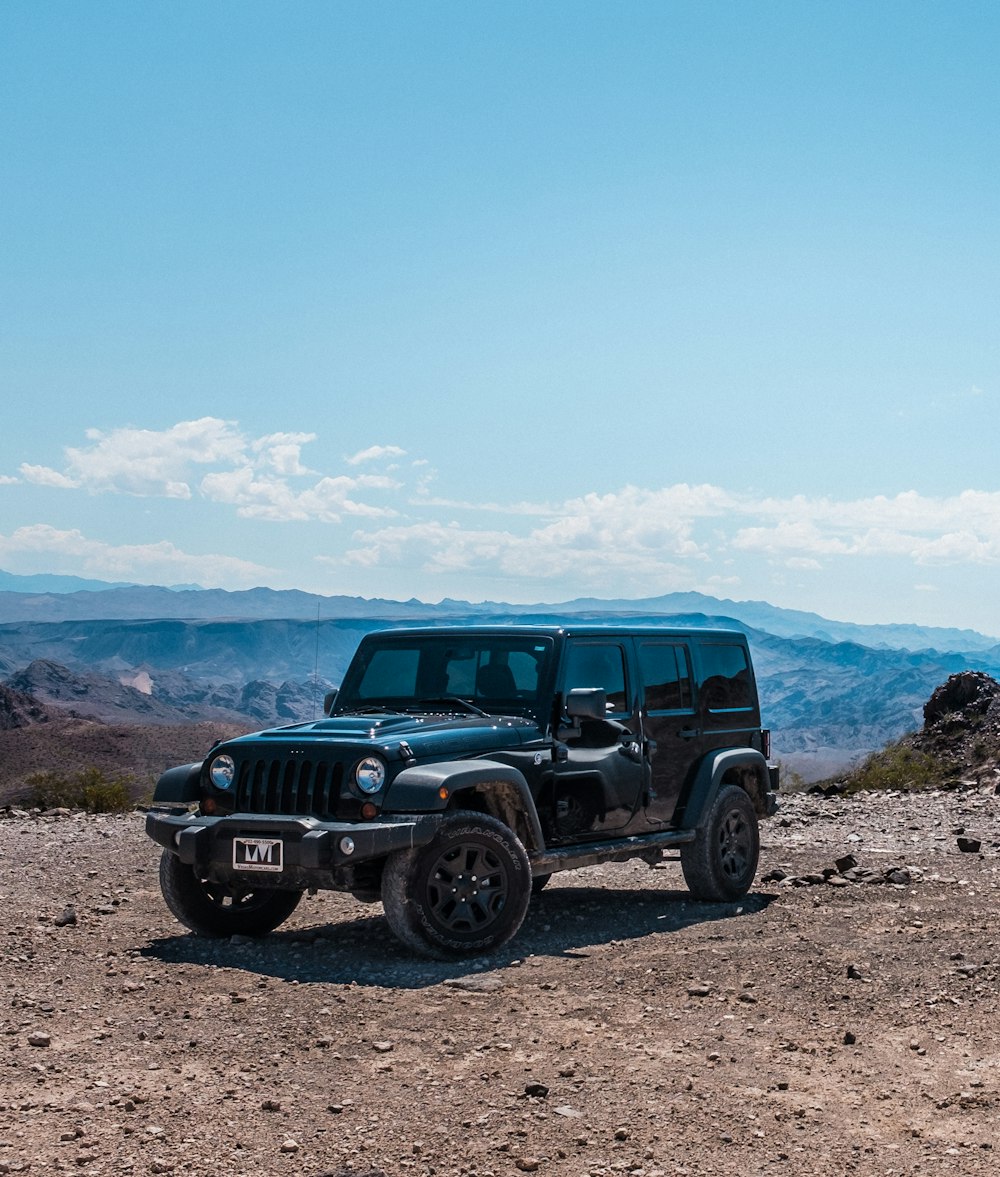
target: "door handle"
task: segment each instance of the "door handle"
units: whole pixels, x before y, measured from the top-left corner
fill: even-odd
[[[636,763],[640,763],[642,759],[642,746],[638,737],[631,735],[622,737],[619,747],[619,752],[626,758]]]

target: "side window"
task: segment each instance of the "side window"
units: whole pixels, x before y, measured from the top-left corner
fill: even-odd
[[[595,642],[591,643],[573,642],[567,650],[565,678],[565,689],[603,687],[606,693],[609,713],[623,714],[628,712],[626,687],[624,650],[619,644]]]
[[[684,645],[655,642],[642,642],[639,648],[639,662],[644,688],[646,710],[650,712],[672,710],[689,710],[691,706],[691,688],[688,653]]]
[[[701,685],[702,698],[710,711],[752,708],[753,704],[749,665],[746,649],[742,645],[730,644],[710,644],[701,647],[702,680]]]

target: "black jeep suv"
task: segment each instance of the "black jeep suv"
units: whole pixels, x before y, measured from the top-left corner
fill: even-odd
[[[556,871],[639,856],[651,863],[678,849],[685,879],[695,898],[730,901],[746,893],[755,877],[759,848],[758,817],[774,812],[776,770],[770,766],[746,637],[735,631],[565,625],[390,630],[365,636],[322,720],[254,733],[215,745],[203,763],[171,768],[158,780],[146,832],[163,847],[160,876],[165,902],[182,924],[203,935],[264,934],[290,916],[305,888],[346,891],[365,901],[381,900],[391,928],[407,946],[426,955],[446,957],[490,952],[516,935],[531,898]]]

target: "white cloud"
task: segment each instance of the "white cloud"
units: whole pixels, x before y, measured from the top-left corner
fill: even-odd
[[[314,541],[313,550],[325,550],[331,562],[369,571],[373,583],[384,570],[412,571],[424,584],[447,586],[472,578],[525,586],[527,594],[561,583],[579,594],[643,595],[715,585],[718,590],[747,582],[750,568],[773,579],[787,572],[815,572],[853,561],[855,578],[879,560],[918,566],[992,566],[1000,561],[1000,492],[968,490],[956,495],[933,497],[913,491],[851,499],[805,496],[763,496],[704,483],[648,488],[629,485],[610,491],[591,491],[556,502],[480,502],[430,493],[438,474],[423,458],[406,458],[401,447],[375,444],[344,459],[347,471],[312,470],[303,459],[305,447],[319,439],[311,432],[280,432],[248,437],[236,422],[206,417],[156,431],[129,428],[88,432],[88,445],[66,448],[64,469],[26,463],[19,468],[23,481],[51,488],[191,500],[193,508],[199,498],[232,508],[238,518],[265,522],[338,525],[368,521],[349,541],[336,531]],[[126,561],[184,561],[184,554],[155,548],[120,548]],[[115,548],[93,557],[110,565]],[[235,581],[243,575],[238,559],[232,567]],[[89,545],[78,558],[91,559]],[[199,569],[188,578],[205,579]],[[115,578],[139,577],[126,571]]]
[[[337,523],[345,516],[387,517],[397,514],[392,508],[365,503],[354,497],[358,491],[381,491],[398,489],[399,484],[390,479],[374,475],[355,478],[343,476],[322,478],[311,487],[296,492],[285,480],[255,474],[249,466],[231,472],[208,475],[200,483],[200,489],[205,498],[235,506],[240,516],[277,522],[308,521]]]
[[[771,522],[737,529],[731,545],[738,550],[762,552],[771,555],[901,557],[918,564],[957,563],[991,564],[1000,561],[1000,493],[969,490],[955,496],[932,498],[909,491],[890,498],[884,496],[836,502],[827,499],[811,500],[799,495],[787,500],[768,499],[755,504],[751,499],[739,503],[740,514],[757,514]]]
[[[58,529],[44,523],[17,528],[10,536],[0,534],[0,564],[9,570],[26,574],[36,572],[62,572],[114,581],[123,580],[167,584],[193,581],[208,587],[250,587],[273,579],[275,569],[227,555],[211,553],[197,555],[185,552],[168,541],[139,545],[115,545],[89,538],[82,531]]]
[[[30,481],[44,485],[71,489],[82,488],[93,493],[115,492],[144,497],[159,496],[176,499],[190,499],[192,469],[209,464],[231,465],[245,460],[247,443],[234,423],[208,417],[193,421],[183,421],[162,432],[124,427],[106,433],[89,429],[86,435],[92,445],[65,448],[66,465],[62,472],[26,464],[21,467],[22,474]]]
[[[342,560],[372,570],[409,568],[438,582],[469,577],[538,585],[573,582],[581,592],[611,592],[617,595],[658,593],[679,587],[718,592],[741,584],[746,575],[713,572],[739,559],[742,572],[756,556],[796,572],[822,571],[834,560],[873,561],[887,558],[914,564],[990,564],[1000,560],[1000,494],[970,491],[948,498],[934,499],[914,493],[841,501],[797,495],[782,499],[739,494],[713,485],[677,485],[651,491],[629,485],[613,493],[583,495],[558,505],[460,503],[442,498],[409,503],[422,517],[358,533]],[[443,509],[503,516],[506,527],[461,523],[440,514]]]
[[[807,557],[791,557],[785,561],[786,567],[799,571],[821,571],[823,567],[822,563],[815,559]]]
[[[22,478],[35,484],[62,489],[83,489],[91,493],[119,493],[142,497],[192,499],[196,490],[207,499],[234,506],[240,516],[278,522],[297,521],[339,522],[344,516],[378,518],[395,516],[397,509],[381,501],[385,494],[402,490],[403,484],[395,478],[374,472],[356,476],[321,475],[303,463],[302,448],[317,438],[313,432],[277,432],[254,439],[246,436],[235,422],[209,417],[181,422],[163,431],[123,428],[106,432],[88,430],[89,446],[65,448],[66,463],[64,471],[26,463],[21,468]],[[400,456],[405,451],[393,446],[373,446],[347,460],[352,465]]]
[[[472,573],[528,582],[575,581],[591,591],[654,593],[677,587],[690,587],[692,574],[684,565],[706,560],[706,551],[691,538],[694,520],[702,515],[716,517],[728,496],[715,488],[679,486],[652,493],[629,486],[619,493],[574,498],[558,508],[545,508],[552,517],[522,536],[511,529],[476,528],[438,521],[403,523],[371,532],[356,532],[354,545],[345,555],[349,562],[367,567],[415,565],[434,578]]]
[[[48,467],[22,463],[19,469],[24,479],[33,484],[64,489],[72,489],[80,487],[80,483],[72,478]]]
[[[345,458],[346,464],[353,466],[375,460],[380,460],[384,458],[396,458],[404,456],[406,451],[399,447],[391,445],[374,445]]]
[[[252,443],[251,450],[259,456],[259,463],[274,470],[277,474],[285,476],[303,476],[316,473],[301,463],[301,450],[303,445],[315,440],[317,435],[310,433],[275,433],[258,439]]]

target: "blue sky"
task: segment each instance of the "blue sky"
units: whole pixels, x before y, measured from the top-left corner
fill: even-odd
[[[997,466],[1000,383],[1000,6],[964,2],[330,3],[7,0],[0,8],[0,568],[239,589],[257,584],[375,597],[553,602],[583,595],[637,597],[687,589],[817,611],[837,619],[969,626],[1000,636],[1000,473]]]

